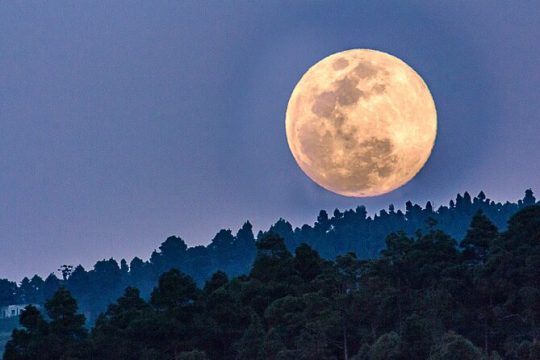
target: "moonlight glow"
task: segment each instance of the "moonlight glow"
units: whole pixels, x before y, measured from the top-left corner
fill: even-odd
[[[297,84],[290,98],[286,115],[286,130],[289,146],[296,161],[303,171],[320,186],[339,194],[359,197],[380,195],[391,191],[405,184],[417,174],[429,157],[436,137],[437,123],[435,104],[428,88],[420,76],[410,67],[398,58],[382,52],[365,49],[355,49],[334,54],[323,59],[308,70]]]

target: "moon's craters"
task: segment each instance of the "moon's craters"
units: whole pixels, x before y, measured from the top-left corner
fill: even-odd
[[[376,51],[359,49],[347,51],[330,56],[313,66],[296,86],[289,102],[286,125],[289,145],[297,162],[307,175],[320,185],[332,191],[349,196],[371,196],[386,193],[406,183],[421,169],[429,156],[436,134],[436,113],[433,101],[426,85],[414,71],[400,60],[390,55]]]
[[[381,139],[373,137],[364,141],[360,145],[363,151],[359,155],[360,160],[365,164],[366,171],[371,174],[376,174],[380,177],[386,178],[389,177],[394,169],[397,157],[393,153],[393,142],[388,138]]]
[[[362,94],[362,91],[357,88],[358,80],[357,80],[347,76],[342,79],[335,82],[336,90],[335,89],[336,99],[338,104],[344,106],[352,105],[356,103]]]
[[[340,172],[338,175],[340,179],[342,191],[359,191],[363,192],[368,191],[380,181],[380,178],[387,178],[394,172],[396,164],[397,158],[393,153],[393,145],[391,140],[387,138],[380,139],[373,137],[359,143],[355,150],[346,155],[348,167],[346,172]]]
[[[328,118],[332,116],[336,110],[336,105],[346,106],[355,104],[363,94],[361,90],[357,88],[358,80],[348,76],[335,81],[332,87],[332,91],[324,91],[320,93],[315,97],[311,110],[317,116]]]
[[[324,91],[316,96],[312,106],[311,110],[315,115],[326,118],[331,116],[335,108],[336,100],[336,94],[332,91]]]
[[[332,65],[335,71],[336,70],[340,70],[345,68],[349,65],[349,61],[347,59],[343,58],[338,58],[340,59],[335,60]]]
[[[330,118],[336,110],[336,106],[350,106],[356,104],[361,97],[367,97],[384,93],[385,87],[384,83],[380,82],[376,82],[364,91],[357,86],[362,79],[373,78],[383,70],[367,61],[362,61],[351,71],[343,77],[332,82],[330,91],[326,90],[319,93],[315,98],[311,110],[315,115],[327,118]],[[334,69],[338,68],[342,69],[348,66],[349,62],[343,58],[339,58],[331,64]]]
[[[384,93],[386,88],[386,85],[378,83],[374,85],[373,86],[370,93],[379,94]]]
[[[370,78],[376,76],[378,72],[380,69],[379,67],[372,64],[371,62],[367,61],[360,61],[356,67],[354,68],[353,73],[355,74],[362,79],[365,79]]]
[[[317,174],[309,174],[322,181],[326,179],[339,179],[339,186],[342,191],[366,191],[376,185],[380,178],[387,178],[394,172],[397,160],[391,139],[372,137],[360,142],[353,136],[345,133],[339,141],[327,131],[321,132],[304,125],[301,130],[299,136],[301,151],[307,155],[311,167],[325,170]],[[340,152],[340,156],[335,155]]]
[[[305,125],[300,128],[299,136],[300,146],[302,153],[307,154],[307,157],[311,164],[325,168],[332,166],[331,159],[331,154],[333,150],[334,141],[332,136],[328,130],[321,133],[321,131]]]

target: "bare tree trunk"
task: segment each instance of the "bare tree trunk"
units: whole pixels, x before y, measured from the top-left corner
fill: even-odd
[[[487,354],[489,354],[488,351],[489,346],[488,341],[488,333],[487,320],[484,320],[484,352]]]
[[[399,319],[399,334],[401,337],[402,333],[402,316],[401,297],[399,296],[397,296],[398,317]],[[401,280],[399,277],[398,282],[398,289],[401,293]]]
[[[532,320],[532,331],[533,343],[536,343],[538,340],[538,333],[536,323],[534,319],[534,314],[531,316]]]
[[[344,354],[344,360],[348,360],[348,350],[347,333],[347,328],[344,320],[343,325],[343,336]]]
[[[488,318],[488,314],[490,314],[493,308],[493,297],[490,289],[489,296],[489,308],[485,315],[484,324],[484,350],[488,355],[489,353],[489,333]]]

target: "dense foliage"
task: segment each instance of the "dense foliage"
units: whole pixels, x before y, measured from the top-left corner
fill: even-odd
[[[43,304],[61,286],[65,286],[77,300],[89,323],[93,324],[98,314],[106,310],[107,306],[118,298],[127,286],[139,288],[143,298],[147,299],[161,274],[173,268],[183,269],[200,287],[216,271],[221,270],[231,277],[247,273],[256,255],[255,239],[250,222],[246,222],[234,235],[231,230],[220,230],[208,246],[188,247],[180,237],[170,236],[151,255],[147,262],[135,257],[130,263],[111,259],[98,261],[91,270],[87,271],[81,266],[64,265],[59,269],[62,275],[60,279],[51,273],[44,281],[41,277],[24,278],[20,284],[4,279],[0,281],[0,306],[19,303]],[[283,237],[289,251],[293,251],[302,243],[307,244],[318,252],[324,259],[332,259],[353,251],[359,259],[375,258],[384,247],[385,237],[392,232],[402,231],[412,237],[418,229],[424,230],[433,225],[456,239],[462,239],[473,215],[481,209],[499,229],[504,229],[510,216],[519,210],[536,202],[532,190],[527,190],[523,199],[515,203],[496,203],[487,198],[482,192],[472,199],[468,193],[460,194],[446,206],[441,206],[435,210],[429,201],[424,207],[407,202],[404,211],[396,210],[393,205],[370,218],[363,206],[342,212],[336,209],[331,218],[325,210],[320,212],[313,226],[307,225],[294,229],[286,220],[280,219],[268,230]],[[256,239],[261,239],[264,233],[259,232]]]
[[[326,260],[308,244],[300,244],[291,254],[282,238],[274,232],[263,233],[256,243],[256,257],[248,274],[230,278],[222,271],[215,272],[200,289],[190,276],[176,269],[169,269],[160,276],[147,302],[137,288],[127,287],[120,298],[98,317],[91,331],[86,331],[74,299],[66,288],[60,288],[45,305],[46,314],[42,315],[35,307],[29,306],[20,318],[22,329],[14,331],[4,356],[4,360],[37,359],[303,359],[323,360],[328,359],[540,359],[540,205],[526,206],[509,219],[507,230],[500,232],[495,224],[481,211],[475,213],[462,241],[458,244],[453,237],[437,228],[433,220],[426,229],[409,236],[404,230],[386,236],[385,247],[379,257],[370,260],[358,259],[353,252],[338,256],[334,261]]]

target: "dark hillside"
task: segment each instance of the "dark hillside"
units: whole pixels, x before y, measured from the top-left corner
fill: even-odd
[[[452,236],[432,226],[411,236],[402,231],[389,234],[385,240],[385,247],[378,258],[360,261],[354,253],[342,254],[334,260],[326,260],[307,244],[301,244],[291,253],[280,236],[274,233],[265,234],[256,243],[256,259],[247,274],[232,278],[218,270],[199,288],[190,276],[175,268],[162,273],[146,301],[137,288],[130,287],[99,316],[90,332],[84,326],[85,318],[78,313],[76,300],[63,286],[46,302],[44,313],[29,305],[21,316],[22,330],[16,330],[6,346],[4,360],[41,359],[213,359],[226,360],[303,359],[308,360],[447,359],[474,360],[481,359],[532,360],[540,358],[540,205],[525,207],[509,219],[507,230],[500,232],[482,211],[476,212],[462,241],[458,243]]]
[[[43,304],[62,284],[72,292],[90,323],[112,302],[116,300],[127,286],[139,288],[144,299],[148,297],[160,275],[172,268],[177,268],[190,275],[200,287],[215,272],[220,270],[232,277],[248,272],[256,254],[255,242],[266,234],[260,231],[255,239],[250,222],[246,222],[235,234],[230,230],[220,230],[207,246],[188,247],[181,238],[172,236],[165,240],[146,262],[137,257],[128,262],[122,259],[119,264],[115,259],[100,260],[89,271],[80,266],[62,265],[60,279],[51,273],[45,280],[38,276],[26,278],[19,284],[6,280],[0,280],[0,306],[21,303],[32,303]],[[362,206],[342,212],[336,209],[331,216],[325,211],[321,211],[313,225],[305,225],[294,229],[285,219],[279,219],[268,231],[282,236],[289,251],[293,252],[300,244],[305,243],[318,252],[324,259],[334,259],[338,256],[352,252],[360,259],[376,258],[385,245],[385,238],[389,233],[401,231],[408,236],[414,236],[417,230],[428,231],[439,229],[455,239],[462,240],[474,214],[480,209],[501,230],[505,230],[507,220],[519,210],[536,202],[532,190],[527,190],[523,199],[515,203],[496,203],[488,199],[482,192],[473,199],[467,192],[435,210],[429,201],[425,206],[406,202],[405,211],[397,210],[391,204],[388,210],[382,210],[373,216],[368,216],[366,209]]]

